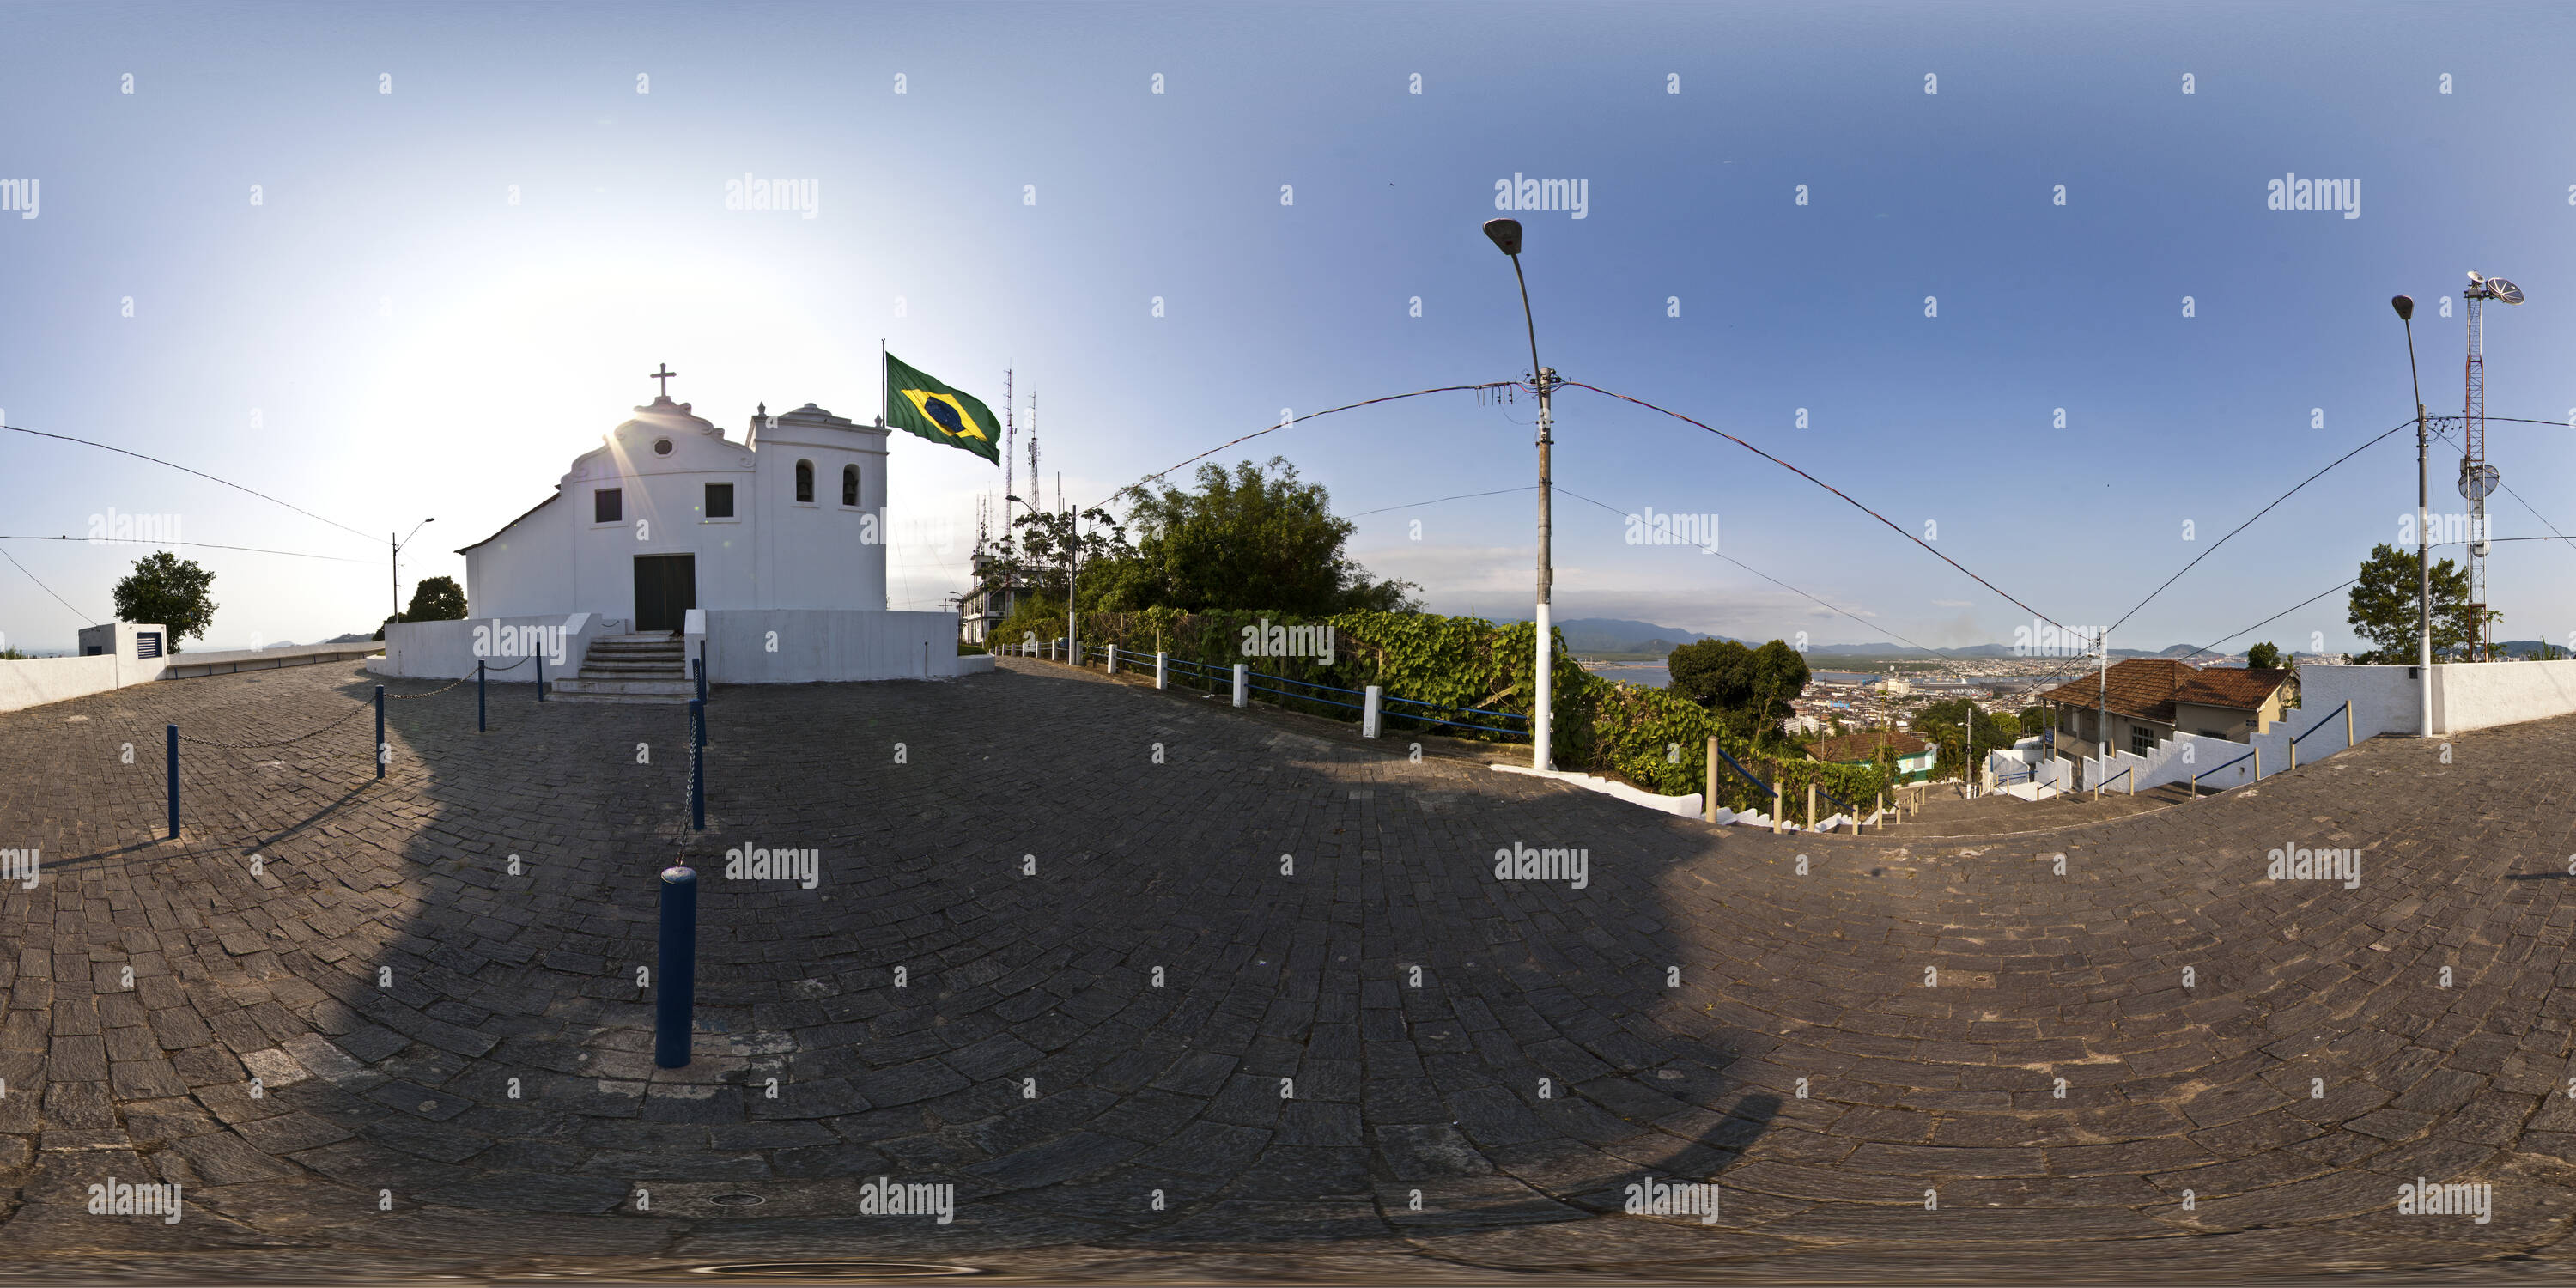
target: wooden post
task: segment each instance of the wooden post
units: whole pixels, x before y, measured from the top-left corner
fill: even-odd
[[[1775,765],[1775,776],[1771,788],[1771,819],[1772,831],[1775,835],[1783,832],[1781,792],[1777,776],[1777,769]]]
[[[1813,831],[1815,827],[1817,814],[1818,786],[1812,778],[1807,788],[1806,821],[1807,830]]]
[[[2295,770],[2297,763],[2297,741],[2295,735],[2289,745],[2289,769]]]
[[[2347,750],[2353,746],[2353,727],[2348,700],[2343,707],[2344,724],[2347,737]]]
[[[2251,753],[2253,770],[2252,781],[2259,781],[2261,774],[2261,766],[2259,744],[2253,748]]]
[[[1714,824],[1716,815],[1720,764],[1720,751],[1718,737],[1712,735],[1707,738],[1707,747],[1703,820]]]

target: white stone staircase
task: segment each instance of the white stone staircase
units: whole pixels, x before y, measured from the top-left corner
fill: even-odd
[[[681,637],[665,633],[603,636],[590,644],[577,676],[552,681],[550,696],[564,701],[625,704],[685,704],[696,696]]]

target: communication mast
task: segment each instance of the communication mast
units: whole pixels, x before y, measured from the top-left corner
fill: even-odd
[[[2491,645],[2491,628],[2486,620],[2487,588],[2485,561],[2491,542],[2486,500],[2500,486],[2500,472],[2486,460],[2482,342],[2482,305],[2488,298],[2519,305],[2525,298],[2519,286],[2499,277],[2485,277],[2472,270],[2464,295],[2467,308],[2467,350],[2465,367],[2464,450],[2458,487],[2469,505],[2468,568],[2469,658],[2474,661],[2486,661]]]

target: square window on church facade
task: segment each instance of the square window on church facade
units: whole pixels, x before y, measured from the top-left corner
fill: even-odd
[[[709,483],[704,486],[704,516],[710,519],[735,518],[734,501],[734,485],[730,483]]]
[[[622,490],[617,488],[604,488],[594,491],[594,522],[603,523],[619,522],[622,516]]]

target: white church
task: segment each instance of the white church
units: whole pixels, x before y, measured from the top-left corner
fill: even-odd
[[[503,681],[544,679],[551,693],[575,700],[683,702],[696,691],[691,667],[702,658],[710,684],[946,678],[990,666],[990,659],[957,657],[957,616],[887,609],[888,428],[841,418],[811,403],[774,417],[761,405],[738,440],[667,395],[668,366],[655,374],[666,390],[574,460],[548,496],[483,540],[464,548],[468,619],[389,625],[381,674],[451,678],[474,674],[478,661]]]

